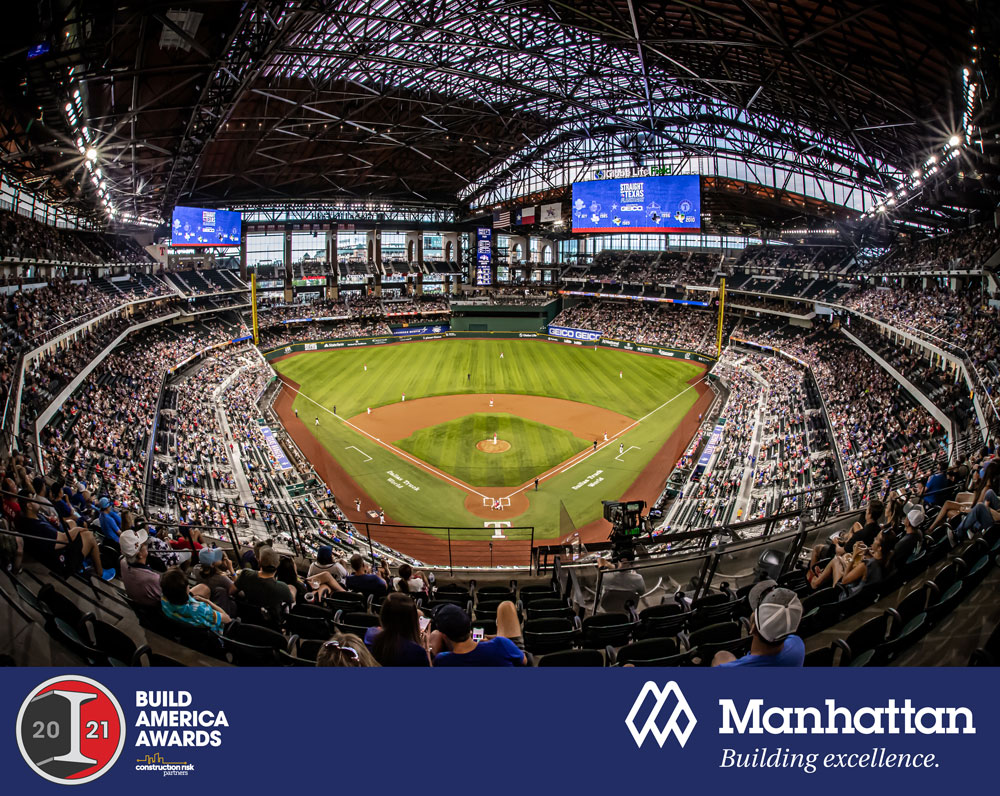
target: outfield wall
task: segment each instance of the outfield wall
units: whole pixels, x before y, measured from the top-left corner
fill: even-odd
[[[449,331],[435,334],[414,335],[403,337],[388,335],[363,338],[343,338],[296,342],[264,352],[265,359],[270,362],[287,355],[300,352],[353,348],[393,344],[403,344],[423,340],[458,339],[537,339],[569,345],[584,346],[592,345],[663,357],[693,361],[706,365],[714,365],[715,359],[695,352],[658,346],[652,346],[626,341],[603,338],[594,342],[567,339],[540,332],[491,332],[477,331],[473,332]]]
[[[451,328],[458,331],[491,332],[544,331],[558,313],[561,303],[556,297],[544,305],[506,305],[462,304],[459,299],[451,304]]]

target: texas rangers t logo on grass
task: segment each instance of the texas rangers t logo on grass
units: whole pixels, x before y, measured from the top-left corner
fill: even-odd
[[[673,734],[679,744],[683,749],[697,721],[685,697],[675,681],[669,681],[661,691],[655,682],[647,681],[634,703],[625,722],[637,745],[641,748],[647,735],[651,733],[661,748],[669,735]],[[636,728],[635,719],[646,702],[649,693],[655,697],[654,704],[641,729]],[[658,724],[658,718],[672,695],[675,700],[673,710],[661,729]]]
[[[93,781],[108,771],[119,757],[125,742],[125,719],[120,705],[112,693],[96,681],[82,676],[66,675],[47,680],[31,691],[22,703],[16,722],[16,735],[19,748],[26,762],[42,778],[58,784],[75,785]]]

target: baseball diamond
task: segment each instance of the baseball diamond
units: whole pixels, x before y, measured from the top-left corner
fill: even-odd
[[[313,459],[335,495],[354,488],[363,492],[361,515],[370,505],[382,506],[393,523],[426,526],[476,526],[495,515],[493,498],[506,498],[503,519],[534,528],[536,539],[556,538],[599,522],[602,498],[627,495],[653,500],[663,486],[663,471],[642,477],[704,394],[703,365],[695,362],[535,340],[450,339],[381,346],[377,348],[296,353],[273,361],[287,388],[276,406],[285,425],[304,450],[318,444],[337,465],[326,469]],[[304,417],[320,415],[320,425],[303,425],[295,415],[295,409]],[[621,443],[635,454],[624,460],[617,455]],[[487,538],[491,532],[467,530],[471,538]],[[571,519],[571,529],[559,520],[563,511]],[[679,452],[688,438],[669,444]],[[498,453],[489,453],[496,432]]]

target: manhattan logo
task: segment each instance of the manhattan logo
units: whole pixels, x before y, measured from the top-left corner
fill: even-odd
[[[682,749],[698,723],[686,699],[676,682],[670,680],[662,690],[652,681],[647,681],[634,703],[625,722],[638,747],[642,747],[647,735],[651,734],[661,748],[669,735],[673,735]],[[635,720],[645,704],[650,693],[654,698],[654,704],[641,729],[636,728]],[[658,719],[673,696],[673,709],[661,729]]]

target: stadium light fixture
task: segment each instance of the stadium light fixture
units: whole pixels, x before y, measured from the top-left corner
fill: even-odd
[[[85,151],[85,156],[88,161],[92,162],[96,161],[98,154],[96,148],[90,147]]]
[[[911,177],[914,179],[919,179],[921,173],[919,169],[914,169],[911,173]]]
[[[958,135],[954,135],[949,138],[948,143],[950,147],[957,148],[962,142],[962,137]]]

